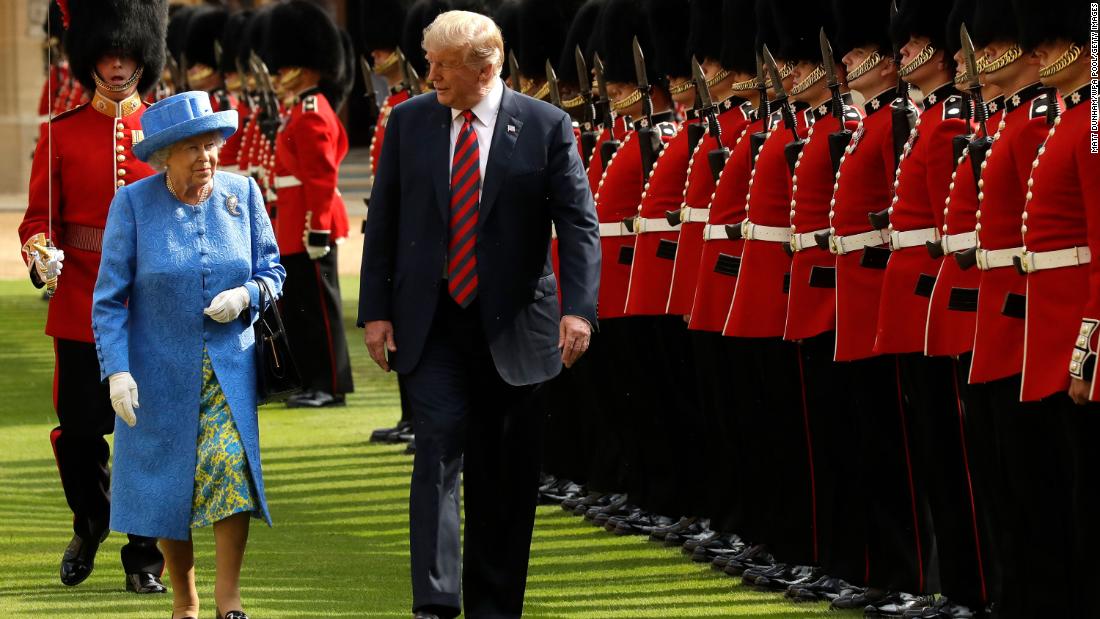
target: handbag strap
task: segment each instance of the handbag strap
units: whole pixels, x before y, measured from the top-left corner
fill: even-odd
[[[258,285],[260,299],[260,310],[262,315],[265,301],[266,301],[273,314],[277,329],[276,334],[281,334],[285,333],[280,311],[274,297],[271,292],[268,283],[261,277],[254,278]]]

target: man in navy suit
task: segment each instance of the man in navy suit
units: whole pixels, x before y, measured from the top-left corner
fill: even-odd
[[[409,501],[414,618],[453,617],[460,613],[463,593],[467,617],[517,617],[521,615],[537,494],[542,418],[535,399],[540,385],[577,360],[586,350],[595,324],[600,266],[598,221],[568,115],[560,110],[506,88],[499,77],[504,52],[500,30],[489,18],[460,10],[442,14],[425,30],[424,41],[433,91],[393,109],[377,171],[364,243],[358,324],[365,326],[365,342],[373,359],[387,372],[392,368],[404,376],[418,439]],[[465,476],[465,557],[460,546],[459,471]],[[559,239],[560,291],[548,257],[552,228]]]

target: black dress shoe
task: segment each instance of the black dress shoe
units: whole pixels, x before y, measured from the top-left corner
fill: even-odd
[[[796,602],[807,602],[832,601],[846,591],[851,591],[854,587],[841,579],[825,575],[823,575],[811,582],[794,583],[789,586],[784,595],[789,599]]]
[[[249,619],[247,615],[242,611],[236,610],[234,611],[230,611],[222,615],[219,611],[217,614],[217,619]]]
[[[166,593],[167,589],[159,577],[151,573],[145,572],[137,572],[139,573],[126,574],[126,591],[141,594],[151,594]]]
[[[779,591],[785,591],[791,586],[810,583],[816,580],[821,574],[821,569],[809,566],[789,566],[787,569],[764,574],[758,577],[754,583],[757,588]]]
[[[346,400],[344,394],[332,394],[319,390],[314,391],[306,391],[290,397],[286,402],[287,408],[309,408],[338,407],[346,405]]]
[[[728,559],[724,571],[727,574],[734,576],[740,576],[748,569],[755,567],[766,566],[775,564],[774,558],[763,544],[758,544],[747,548],[741,553]]]
[[[413,431],[411,422],[405,421],[399,421],[395,427],[391,428],[376,429],[371,433],[370,442],[394,443],[405,442],[407,441],[402,439],[402,435],[411,435]]]
[[[95,559],[99,547],[110,532],[106,530],[98,540],[86,540],[78,535],[74,535],[63,554],[60,566],[60,581],[67,586],[76,586],[86,580],[93,570]]]
[[[932,607],[936,601],[930,596],[915,596],[903,593],[898,595],[898,599],[884,603],[880,602],[866,606],[864,610],[864,617],[900,619],[904,617],[906,612],[923,611]]]
[[[566,500],[571,498],[584,496],[584,488],[578,484],[571,481],[562,479],[547,487],[545,491],[540,492],[539,499],[545,504],[557,503],[560,504]]]
[[[415,455],[416,449],[415,438],[411,438],[408,442],[404,451],[404,455]]]
[[[685,516],[668,526],[657,527],[649,534],[649,540],[663,542],[667,540],[669,535],[673,535],[676,539],[681,540],[674,544],[679,547],[683,542],[683,538],[692,535],[696,534],[708,527],[704,527],[704,520],[699,518]]]
[[[425,612],[419,611],[413,614],[413,619],[440,619],[439,615],[432,613]]]
[[[856,609],[880,603],[886,604],[900,600],[901,594],[877,588],[862,589],[854,586],[851,590],[844,592],[831,602],[831,608],[838,610],[845,610]]]
[[[614,533],[621,536],[630,535],[651,535],[655,529],[669,526],[675,523],[676,519],[656,514],[642,514],[636,517],[625,518],[617,523]]]
[[[626,494],[618,493],[601,495],[589,500],[582,501],[574,510],[574,514],[584,516],[586,520],[593,521],[598,514],[614,515],[620,512],[627,504],[628,498]]]

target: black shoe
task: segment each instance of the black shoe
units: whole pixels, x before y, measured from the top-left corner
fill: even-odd
[[[431,613],[420,611],[413,613],[413,619],[440,619],[439,615]]]
[[[411,435],[413,430],[411,422],[406,421],[399,421],[395,427],[391,428],[376,429],[371,433],[370,442],[392,443],[407,442],[400,437],[405,434]]]
[[[786,591],[789,587],[814,582],[821,576],[821,569],[809,566],[791,566],[784,570],[766,573],[758,577],[754,584],[759,588],[777,591]]]
[[[606,523],[606,517],[608,517],[625,513],[628,508],[628,498],[626,494],[609,494],[598,497],[589,505],[582,504],[578,506],[574,512],[576,514],[578,510],[584,515],[585,519],[599,523],[596,519],[598,516],[602,516],[601,520]]]
[[[620,521],[613,532],[617,535],[623,536],[628,535],[651,535],[657,528],[670,526],[676,522],[676,519],[655,514],[642,514],[635,518],[626,518]]]
[[[958,604],[941,595],[931,606],[920,608],[913,608],[903,612],[902,617],[909,619],[973,619],[988,616],[983,609],[976,611],[962,604]]]
[[[415,455],[416,449],[415,439],[410,439],[403,453],[406,455]]]
[[[584,496],[584,488],[578,484],[568,480],[558,480],[557,482],[547,487],[546,491],[540,492],[539,498],[542,503],[547,504],[557,503],[560,504],[566,500],[571,498]]]
[[[98,541],[86,540],[75,534],[64,552],[60,566],[60,581],[67,586],[75,586],[85,581],[94,569],[95,558],[99,547],[109,534],[109,530],[104,532]]]
[[[763,544],[758,544],[747,548],[741,553],[729,558],[724,569],[724,573],[734,576],[740,576],[748,569],[755,567],[766,566],[775,564],[774,558]]]
[[[786,564],[779,563],[772,565],[752,567],[745,570],[742,574],[742,583],[752,585],[756,584],[757,579],[762,577],[777,578],[787,573],[790,568]]]
[[[230,611],[223,615],[217,610],[217,619],[249,619],[247,615],[242,611],[236,610],[234,611]]]
[[[900,594],[877,588],[871,588],[863,589],[856,586],[849,590],[844,592],[831,602],[831,608],[835,610],[847,610],[863,608],[870,605],[900,601]]]
[[[126,591],[139,594],[153,594],[166,593],[167,589],[161,580],[159,576],[153,574],[148,572],[140,572],[136,573],[126,574],[125,583]]]
[[[824,575],[814,581],[805,583],[795,583],[788,586],[785,596],[789,599],[796,602],[807,602],[830,601],[837,598],[846,591],[850,591],[854,588],[848,583],[840,579],[826,575]]]
[[[670,525],[659,527],[653,530],[649,536],[649,541],[665,542],[670,534],[681,540],[674,544],[678,546],[682,544],[685,537],[697,534],[705,528],[703,520],[695,517],[683,517]]]
[[[334,407],[346,406],[346,400],[344,394],[332,394],[318,390],[316,391],[306,391],[290,397],[286,402],[287,408],[311,408]]]
[[[883,618],[901,619],[905,613],[918,610],[922,612],[932,607],[935,601],[931,596],[915,596],[903,593],[898,595],[896,600],[876,603],[866,606],[864,610],[864,617]]]

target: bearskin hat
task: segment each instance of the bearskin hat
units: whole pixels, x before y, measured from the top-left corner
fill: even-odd
[[[647,74],[651,84],[655,84],[663,73],[656,71],[654,47],[642,0],[608,0],[600,13],[598,29],[594,43],[603,63],[605,79],[609,82],[637,83],[637,76],[634,68],[633,51],[633,40],[635,36],[646,55]]]
[[[505,78],[510,78],[510,66],[508,60],[509,53],[516,53],[518,63],[518,46],[520,42],[519,24],[520,0],[505,0],[496,9],[492,17],[502,33],[504,58],[501,76]]]
[[[889,35],[890,23],[891,0],[832,0],[833,19],[836,26],[836,35],[832,43],[835,52],[841,56],[858,47],[877,47],[880,53],[887,55],[892,51],[892,42]]]
[[[1003,41],[1016,42],[1019,37],[1019,27],[1011,4],[1002,0],[995,2],[988,0],[979,0],[976,5],[972,20],[968,27],[976,47],[984,47],[996,41]]]
[[[217,69],[220,65],[216,56],[214,43],[221,40],[223,31],[229,16],[228,11],[220,7],[204,6],[194,11],[188,23],[184,51],[187,61],[190,65],[201,64]]]
[[[134,58],[144,71],[138,83],[138,92],[146,93],[159,81],[165,60],[165,37],[168,11],[167,0],[68,0],[69,27],[65,37],[73,76],[89,91],[96,89],[93,74],[96,62],[109,50],[122,50]]]
[[[593,37],[601,10],[604,4],[604,0],[588,0],[578,10],[573,18],[568,30],[562,50],[556,66],[556,71],[559,82],[579,85],[580,81],[577,75],[577,70],[575,58],[575,51],[578,46],[585,56],[587,66],[591,69]],[[590,76],[583,76],[583,80],[590,81]]]
[[[355,83],[356,55],[353,41],[351,36],[346,30],[340,29],[341,59],[342,63],[339,75],[323,75],[319,83],[319,87],[330,103],[334,110],[338,112],[351,93]]]
[[[407,4],[404,0],[371,0],[362,12],[362,22],[361,26],[362,38],[362,49],[368,53],[374,50],[393,50],[400,45],[401,26],[405,20]]]
[[[819,64],[822,59],[819,32],[823,27],[831,42],[835,35],[835,28],[832,21],[831,6],[822,0],[793,0],[783,5],[783,12],[790,11],[793,17],[775,20],[779,37],[779,51],[772,50],[777,57],[790,61],[807,61]]]
[[[575,2],[547,2],[543,0],[521,0],[518,21],[519,42],[514,47],[520,71],[525,75],[542,77],[545,73],[545,64],[548,59],[555,63],[560,56],[570,22],[576,10]]]
[[[268,51],[266,43],[268,30],[267,26],[269,21],[273,5],[267,5],[252,12],[242,29],[242,35],[238,47],[237,59],[243,67],[248,68],[252,52],[255,52],[265,64],[271,65],[267,55]]]
[[[197,9],[193,6],[179,5],[171,5],[166,33],[166,44],[167,52],[178,62],[185,51],[187,34],[190,18]]]
[[[962,47],[960,30],[962,25],[966,25],[971,36],[976,42],[975,19],[976,0],[956,0],[952,9],[948,15],[944,33],[945,51],[952,56]]]
[[[252,10],[244,10],[231,14],[228,18],[222,32],[221,43],[222,53],[220,70],[224,73],[234,73],[238,71],[237,63],[240,51],[243,44],[247,25],[253,14]]]
[[[756,34],[756,49],[759,54],[765,44],[774,55],[779,50],[780,42],[776,24],[777,18],[774,0],[755,0]]]
[[[690,6],[688,46],[689,58],[692,54],[701,61],[706,58],[720,59],[723,48],[723,5],[727,4],[721,0],[693,0]]]
[[[1069,41],[1084,47],[1088,46],[1090,38],[1090,17],[1088,3],[1078,0],[1052,4],[1038,0],[1013,0],[1012,4],[1018,21],[1020,38],[1018,42],[1024,49],[1032,49],[1044,43],[1061,39]]]
[[[755,4],[754,0],[724,0],[722,10],[722,25],[723,31],[722,46],[719,58],[722,66],[729,70],[752,75],[756,70],[755,59],[756,49],[756,25]]]
[[[449,5],[442,0],[417,0],[408,10],[403,30],[401,47],[407,61],[418,73],[422,79],[426,79],[428,69],[422,44],[424,31],[438,15],[450,9]],[[505,45],[509,44],[506,39]]]
[[[312,69],[320,74],[323,91],[328,96],[332,87],[343,79],[345,70],[344,43],[340,33],[332,19],[326,11],[308,0],[291,0],[273,6],[269,14],[265,37],[267,44],[267,62],[269,70],[273,76],[285,67],[298,67]],[[328,97],[334,109],[338,104],[337,97]]]
[[[891,20],[890,31],[893,42],[900,47],[906,45],[911,37],[925,37],[929,38],[933,47],[939,50],[946,49],[945,30],[943,21],[945,16],[949,14],[953,7],[953,0],[898,0],[898,14]]]
[[[650,38],[652,47],[643,46],[644,55],[655,55],[653,64],[656,68],[657,76],[676,77],[688,77],[692,76],[691,63],[692,54],[688,47],[690,31],[689,19],[685,19],[689,12],[691,3],[687,0],[646,0],[645,5],[646,16],[649,23]]]
[[[43,33],[52,38],[60,41],[64,36],[66,28],[64,22],[64,18],[61,7],[56,0],[51,0],[48,10],[46,18],[43,22]]]

